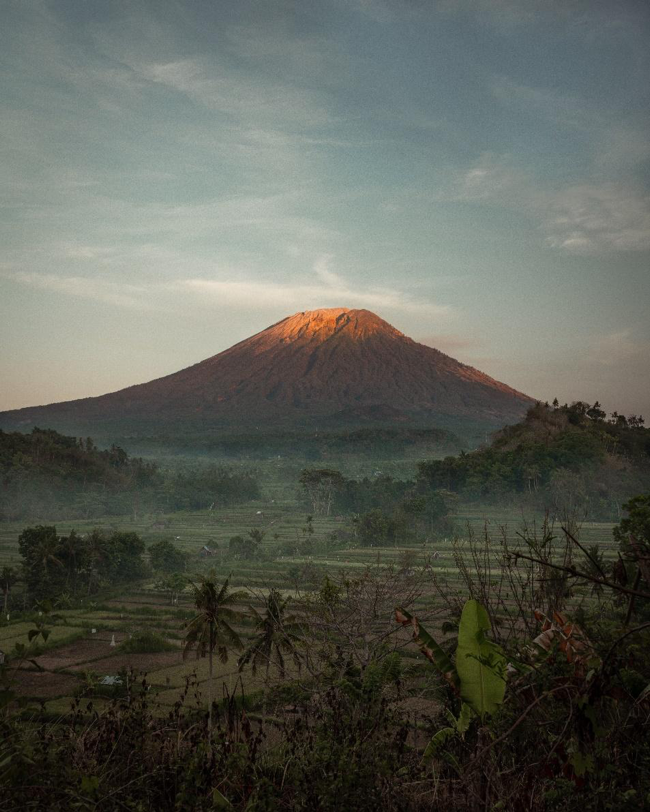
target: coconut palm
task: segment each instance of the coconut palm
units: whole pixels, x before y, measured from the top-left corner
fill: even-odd
[[[264,614],[259,614],[251,605],[250,612],[254,619],[257,634],[245,652],[240,656],[238,666],[240,673],[249,662],[254,676],[259,666],[265,668],[265,682],[263,718],[266,710],[266,694],[271,666],[275,665],[278,669],[280,676],[284,679],[286,673],[285,656],[291,656],[297,668],[300,669],[301,659],[298,649],[301,639],[300,632],[302,625],[296,616],[285,614],[290,598],[283,598],[280,592],[273,587],[265,599]]]
[[[4,605],[3,607],[5,615],[7,613],[9,593],[11,589],[18,580],[18,573],[12,566],[4,566],[0,575],[0,586],[2,586],[4,597]]]
[[[202,576],[198,584],[192,583],[197,614],[185,625],[186,633],[183,648],[183,659],[194,649],[198,658],[208,656],[209,660],[209,679],[208,684],[209,704],[208,727],[212,731],[213,673],[213,655],[215,650],[222,664],[228,661],[229,649],[240,649],[244,646],[239,636],[230,624],[238,617],[238,613],[232,607],[246,597],[245,593],[228,591],[230,575],[219,588],[215,574],[212,570],[207,576]]]

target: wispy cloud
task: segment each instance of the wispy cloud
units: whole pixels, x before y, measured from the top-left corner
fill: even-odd
[[[267,309],[271,307],[283,307],[289,311],[332,306],[347,306],[369,308],[440,317],[450,315],[453,310],[448,306],[411,297],[402,290],[384,286],[360,286],[348,283],[342,276],[331,270],[331,256],[322,256],[315,261],[312,274],[304,280],[281,282],[254,279],[242,281],[202,278],[180,280],[172,284],[173,289],[190,291],[198,296],[204,305],[211,306],[216,305],[247,309]]]
[[[75,276],[64,276],[53,274],[46,274],[22,272],[17,272],[10,274],[4,274],[4,278],[22,285],[77,298],[87,299],[124,308],[143,310],[154,310],[159,308],[147,297],[146,287],[121,283],[103,279]]]
[[[458,173],[450,188],[439,196],[441,200],[497,205],[526,214],[546,236],[549,245],[572,253],[585,254],[619,251],[642,251],[650,248],[650,197],[633,183],[598,181],[579,183],[563,183],[539,177],[510,163],[508,157],[485,154],[473,165]]]
[[[593,253],[601,250],[610,251],[640,251],[650,249],[650,196],[641,193],[635,189],[613,184],[584,184],[567,187],[549,198],[546,208],[546,216],[543,226],[549,233],[548,240],[551,245],[577,253]]]
[[[265,79],[258,74],[251,76],[241,73],[235,74],[199,58],[189,58],[170,62],[145,64],[136,67],[142,76],[152,81],[166,86],[186,95],[193,100],[209,109],[228,114],[237,120],[250,123],[270,121],[307,127],[319,127],[332,122],[332,117],[323,104],[320,96],[306,89]]]
[[[183,312],[198,307],[202,308],[250,311],[276,311],[279,307],[285,312],[331,306],[350,306],[436,317],[449,316],[453,310],[448,306],[410,296],[402,290],[385,286],[360,286],[348,283],[341,275],[331,270],[332,256],[321,256],[315,261],[311,272],[303,278],[284,281],[242,277],[241,271],[221,272],[217,278],[213,276],[178,278],[167,281],[150,281],[135,285],[98,276],[69,276],[45,273],[3,272],[3,278],[18,284],[77,298],[88,299],[123,308]]]

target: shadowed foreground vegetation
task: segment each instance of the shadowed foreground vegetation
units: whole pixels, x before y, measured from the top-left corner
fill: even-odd
[[[58,609],[53,602],[41,602],[39,613],[26,618],[4,665],[0,749],[1,809],[148,809],[327,810],[532,809],[642,810],[650,804],[650,496],[641,496],[627,504],[627,515],[615,529],[616,556],[606,558],[598,546],[582,543],[577,526],[542,524],[513,535],[473,532],[457,539],[451,549],[454,566],[440,567],[425,553],[406,550],[353,571],[333,567],[310,589],[232,591],[223,576],[207,571],[180,593],[180,602],[139,613],[146,622],[164,629],[168,641],[134,634],[130,657],[148,658],[153,670],[125,668],[107,683],[87,672],[70,707],[21,701],[19,683],[35,676],[57,649],[47,650],[48,639],[63,621],[82,623],[83,611]],[[96,632],[112,613],[136,612],[118,604],[95,613]],[[182,645],[199,655],[192,672],[180,658]]]

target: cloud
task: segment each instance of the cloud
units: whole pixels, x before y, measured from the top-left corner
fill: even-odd
[[[527,182],[524,173],[509,165],[507,156],[497,156],[492,153],[484,153],[474,165],[460,173],[455,182],[455,189],[452,193],[456,200],[462,202],[477,202],[491,200],[499,200],[505,202],[520,194]]]
[[[341,276],[330,270],[331,256],[322,256],[314,264],[313,275],[304,280],[295,280],[288,282],[278,282],[267,280],[230,280],[201,278],[184,279],[171,283],[170,287],[178,291],[193,292],[204,306],[218,305],[247,310],[255,309],[262,310],[281,307],[288,311],[333,306],[370,308],[382,311],[389,310],[435,317],[447,316],[452,312],[449,306],[416,299],[397,289],[383,286],[360,287],[347,283]]]
[[[178,278],[167,281],[150,281],[136,285],[102,277],[68,276],[48,273],[16,272],[4,272],[3,278],[25,286],[50,291],[73,297],[88,299],[123,308],[181,312],[198,307],[240,309],[247,312],[281,309],[285,312],[331,306],[344,306],[396,311],[410,314],[437,317],[451,314],[451,307],[412,297],[399,289],[383,286],[361,286],[350,284],[329,268],[332,256],[321,256],[315,262],[311,273],[302,278],[283,282],[257,278],[242,279],[242,271],[233,270],[226,275],[221,271],[220,278],[200,277]]]
[[[68,276],[23,272],[16,272],[8,274],[4,274],[4,278],[29,287],[40,289],[78,298],[87,299],[124,308],[143,310],[153,310],[158,309],[146,296],[147,292],[145,286],[139,286],[101,279],[76,276]]]
[[[209,109],[230,115],[237,121],[254,122],[274,122],[302,127],[320,127],[332,122],[332,117],[322,102],[322,95],[302,88],[241,72],[234,72],[200,58],[188,58],[167,62],[163,62],[134,65],[141,75],[150,80],[184,94],[197,103]]]
[[[620,251],[642,251],[650,248],[650,196],[632,182],[610,182],[603,180],[580,183],[566,183],[537,176],[512,164],[508,156],[497,156],[486,152],[471,166],[457,173],[449,188],[438,196],[438,201],[465,202],[479,204],[493,204],[525,214],[546,236],[547,243],[552,247],[577,254],[591,254]]]
[[[612,251],[641,251],[650,249],[650,196],[642,194],[635,189],[613,184],[586,184],[570,186],[551,196],[547,203],[543,228],[549,232],[548,240],[550,245],[576,253],[594,253],[601,250]]]

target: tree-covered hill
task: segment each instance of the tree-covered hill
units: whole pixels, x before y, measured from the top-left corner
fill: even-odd
[[[229,504],[259,497],[259,487],[252,473],[214,466],[206,466],[184,471],[163,471],[153,462],[129,456],[122,448],[114,445],[105,450],[99,449],[91,438],[81,439],[62,435],[53,430],[34,428],[30,434],[0,432],[0,520],[13,520],[25,518],[92,518],[105,515],[121,515],[140,510],[169,510],[207,507],[211,504]]]
[[[490,446],[460,456],[424,462],[419,465],[419,478],[433,488],[443,488],[469,498],[484,499],[507,499],[516,494],[524,494],[541,507],[587,511],[593,517],[617,517],[620,503],[634,494],[648,489],[650,482],[650,430],[645,428],[642,417],[613,414],[608,418],[597,401],[593,406],[582,402],[561,406],[555,400],[552,406],[539,403],[530,409],[522,422],[505,428],[496,433]]]

